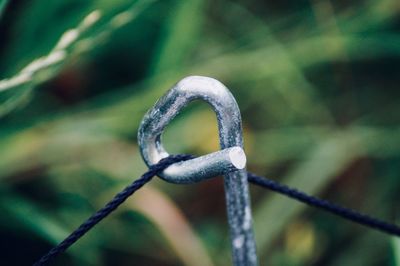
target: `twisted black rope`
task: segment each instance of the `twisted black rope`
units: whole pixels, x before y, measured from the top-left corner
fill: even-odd
[[[389,223],[370,216],[348,208],[337,205],[326,200],[320,199],[284,185],[270,179],[263,177],[250,173],[248,173],[248,181],[259,186],[269,189],[275,192],[279,193],[296,200],[304,203],[310,206],[318,208],[359,224],[393,235],[400,236],[400,227],[394,224]]]
[[[81,225],[64,240],[53,248],[38,261],[33,266],[47,265],[52,258],[65,251],[104,218],[112,212],[130,196],[148,182],[156,175],[170,165],[177,162],[187,160],[194,157],[190,155],[173,155],[161,160],[158,164],[151,166],[148,171],[118,194],[104,207],[94,214]],[[400,236],[400,227],[396,225],[377,219],[367,215],[345,207],[340,206],[325,200],[323,200],[274,181],[248,172],[248,180],[252,183],[271,190],[284,195],[313,207],[316,207],[356,223],[396,236]]]
[[[124,190],[120,192],[109,202],[105,206],[90,217],[66,238],[56,246],[53,248],[38,261],[33,266],[46,265],[50,262],[49,261],[59,254],[63,252],[76,242],[79,239],[90,230],[98,223],[116,209],[120,205],[130,196],[148,182],[156,175],[166,168],[170,165],[177,162],[187,160],[194,157],[190,155],[173,155],[163,159],[158,163],[151,166],[147,172],[143,174],[140,178],[136,180],[125,188]]]

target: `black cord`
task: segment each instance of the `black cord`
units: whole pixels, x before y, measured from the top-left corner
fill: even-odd
[[[279,193],[296,200],[304,203],[310,206],[318,208],[336,215],[359,224],[393,235],[400,236],[400,227],[394,224],[389,223],[370,216],[348,208],[337,205],[326,200],[320,199],[316,197],[308,195],[305,193],[289,187],[267,178],[248,173],[248,181],[259,186],[266,188]]]
[[[47,265],[51,259],[63,252],[71,246],[98,223],[112,212],[130,196],[148,182],[156,175],[173,163],[190,159],[195,157],[189,155],[173,155],[163,159],[157,164],[150,167],[148,171],[118,194],[104,207],[95,213],[59,244],[53,248],[33,265],[38,266]],[[274,181],[248,172],[248,181],[259,186],[269,189],[306,204],[329,212],[356,223],[396,236],[400,236],[400,227],[394,224],[389,223],[348,208],[340,206],[325,200],[323,200]]]
[[[150,167],[149,170],[119,193],[109,202],[105,206],[90,217],[66,238],[37,261],[34,265],[35,266],[47,265],[53,258],[66,250],[90,230],[98,223],[121,205],[126,199],[148,182],[156,175],[170,165],[177,162],[187,160],[194,157],[190,155],[173,155],[163,159],[158,163]]]

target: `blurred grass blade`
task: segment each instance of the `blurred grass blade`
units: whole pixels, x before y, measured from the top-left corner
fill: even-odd
[[[135,210],[139,211],[146,216],[157,226],[169,243],[176,254],[182,261],[184,265],[191,266],[209,266],[213,265],[211,260],[199,238],[196,235],[183,214],[175,204],[170,200],[162,192],[149,186],[142,188],[143,191],[137,194],[132,199],[133,203],[128,206],[133,206]]]
[[[62,35],[54,48],[45,56],[43,56],[34,60],[27,65],[18,73],[12,77],[6,79],[0,80],[0,93],[5,91],[14,90],[20,90],[20,93],[16,93],[10,98],[0,105],[2,109],[0,113],[0,118],[20,106],[19,104],[25,101],[27,94],[30,94],[32,89],[38,84],[50,79],[57,75],[60,69],[60,64],[66,60],[68,54],[67,49],[78,39],[79,35],[92,26],[99,18],[100,13],[97,11],[92,12],[84,18],[79,26],[74,29],[71,29],[67,31]],[[26,87],[27,92],[24,91]]]
[[[32,61],[19,72],[12,77],[6,79],[0,80],[0,92],[1,92],[17,88],[22,85],[30,83],[34,83],[40,81],[47,80],[54,76],[57,72],[55,69],[50,71],[50,73],[46,73],[45,78],[40,74],[46,70],[52,69],[67,58],[67,49],[75,42],[76,42],[81,34],[96,23],[100,17],[100,11],[93,11],[86,16],[76,28],[68,30],[61,36],[53,49],[46,55],[38,58]]]
[[[239,4],[231,3],[227,6],[227,13],[231,11],[231,17],[241,17],[245,22],[241,20],[234,21],[239,25],[232,25],[242,29],[242,35],[252,39],[254,43],[260,43],[261,49],[271,59],[263,60],[252,58],[251,64],[254,65],[256,61],[260,62],[258,72],[258,78],[265,76],[269,76],[270,72],[278,66],[285,72],[284,78],[279,75],[272,75],[274,85],[271,89],[276,90],[284,98],[288,105],[298,113],[302,113],[307,110],[311,113],[317,115],[327,121],[331,121],[332,118],[329,109],[317,100],[317,91],[315,87],[305,76],[305,70],[300,63],[293,59],[290,47],[279,40],[275,35],[268,24]],[[252,54],[255,50],[251,49],[244,49],[243,53]],[[227,63],[226,68],[234,65]],[[238,55],[242,54],[235,51],[234,54]],[[254,74],[249,75],[250,80]],[[244,73],[246,67],[242,67]],[[266,62],[274,62],[272,63],[264,63]],[[260,53],[258,56],[262,56]]]
[[[341,252],[336,256],[334,258],[333,262],[328,265],[366,265],[393,265],[383,263],[380,256],[383,254],[387,254],[388,244],[388,239],[386,235],[383,235],[379,232],[369,230],[365,230],[358,238],[346,245],[346,252]]]
[[[90,36],[80,40],[80,36],[91,30],[101,18],[102,14],[99,10],[92,11],[83,19],[77,27],[68,30],[64,32],[48,55],[36,59],[23,68],[20,72],[12,77],[6,79],[0,80],[0,93],[4,91],[21,88],[23,86],[29,85],[33,87],[56,76],[59,72],[62,66],[72,55],[76,56],[92,49],[99,44],[110,37],[111,33],[120,27],[131,21],[153,1],[138,1],[125,11],[119,13],[111,18],[101,31],[97,32],[95,36]],[[18,95],[12,100],[13,104],[8,104],[4,111],[0,113],[0,118],[19,106],[16,104],[24,100],[18,99]]]
[[[9,0],[0,0],[0,22],[1,20],[3,15],[5,11],[8,4]]]
[[[54,218],[54,214],[50,213],[31,203],[31,201],[19,196],[15,193],[7,193],[0,198],[0,209],[4,210],[13,221],[12,225],[6,225],[9,226],[17,226],[19,230],[23,229],[29,231],[55,245],[62,241],[67,236],[68,236],[73,228],[68,228]],[[80,244],[81,248],[73,248],[68,252],[75,257],[76,261],[80,261],[84,265],[101,265],[99,252],[99,246],[92,243],[89,245],[83,242],[82,240]]]
[[[29,202],[29,201],[15,195],[7,194],[7,197],[3,197],[0,201],[0,206],[10,215],[23,225],[23,227],[30,230],[36,234],[47,240],[53,244],[56,244],[69,234],[69,231],[62,226],[51,217],[52,215],[47,214]]]
[[[155,75],[165,71],[172,72],[172,74],[182,71],[185,64],[185,61],[195,45],[199,38],[199,33],[203,15],[203,6],[206,1],[200,0],[192,0],[190,1],[176,1],[168,19],[164,30],[165,32],[165,36],[163,40],[160,44],[157,52],[153,59],[153,64],[151,67],[150,72]]]
[[[399,266],[400,264],[400,239],[398,238],[392,238],[392,243],[394,255],[394,259],[395,265]]]
[[[0,118],[3,117],[14,110],[18,108],[20,108],[24,106],[31,100],[32,92],[32,87],[28,84],[26,85],[20,87],[22,88],[19,88],[21,91],[13,95],[1,104],[0,105]]]
[[[345,169],[360,153],[358,148],[356,139],[350,135],[341,134],[325,141],[317,145],[315,149],[310,154],[309,158],[296,167],[283,182],[289,186],[294,187],[309,194],[316,194],[329,184],[331,180]],[[269,196],[263,201],[256,206],[254,218],[255,233],[258,248],[264,254],[269,248],[273,241],[282,231],[285,226],[301,211],[306,207],[305,205],[279,195],[274,194]]]

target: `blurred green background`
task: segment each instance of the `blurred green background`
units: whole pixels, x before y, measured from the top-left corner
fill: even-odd
[[[146,170],[136,143],[137,128],[144,114],[166,90],[183,77],[194,74],[215,77],[229,87],[236,98],[242,113],[249,170],[311,193],[392,221],[399,219],[400,121],[400,2],[396,0],[365,1],[321,0],[296,1],[226,0],[91,0],[87,1],[69,0],[0,0],[0,245],[2,265],[29,265],[64,237],[122,188]],[[56,261],[54,265],[231,265],[222,177],[196,184],[179,186],[155,179]],[[400,241],[305,206],[265,190],[251,187],[252,206],[260,265],[400,265]],[[206,104],[195,103],[175,119],[165,134],[164,141],[171,152],[201,154],[219,149],[215,116]]]

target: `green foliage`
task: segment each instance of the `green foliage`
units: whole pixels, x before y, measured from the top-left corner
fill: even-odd
[[[399,240],[397,239],[393,239],[393,246],[394,252],[395,264],[398,265],[400,264],[400,247]]]
[[[167,0],[69,1],[4,1],[0,2],[0,140],[0,209],[5,215],[0,218],[0,242],[5,248],[2,255],[4,263],[28,264],[65,236],[120,189],[145,171],[136,142],[137,128],[144,114],[167,89],[186,75],[205,75],[217,78],[229,87],[237,99],[242,112],[249,169],[310,193],[389,219],[398,217],[400,148],[398,66],[400,62],[399,7],[397,0],[347,2],[343,1],[315,0],[307,2]],[[132,198],[123,207],[97,227],[57,262],[72,265],[228,265],[230,249],[226,222],[222,181],[218,178],[199,184],[179,187],[155,179],[150,185],[149,191]],[[400,265],[398,241],[314,210],[268,191],[252,188],[255,233],[261,265]],[[194,104],[177,117],[164,136],[167,148],[175,153],[205,153],[218,149],[217,125],[213,112],[205,104]],[[176,239],[167,233],[177,224],[186,229],[176,230]],[[20,245],[27,247],[22,257],[15,252]],[[164,208],[159,208],[151,198],[152,192]]]

